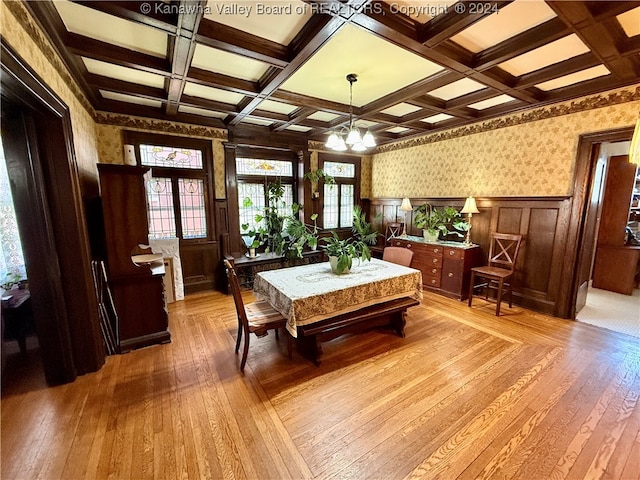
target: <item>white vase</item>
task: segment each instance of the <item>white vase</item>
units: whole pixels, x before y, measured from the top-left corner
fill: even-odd
[[[342,273],[337,272],[338,257],[333,256],[329,256],[329,261],[331,268],[332,272],[335,274],[345,274],[350,272],[350,268],[346,268]]]
[[[423,229],[423,236],[426,242],[438,242],[439,232],[438,230],[435,234],[433,234],[428,230],[427,229]]]

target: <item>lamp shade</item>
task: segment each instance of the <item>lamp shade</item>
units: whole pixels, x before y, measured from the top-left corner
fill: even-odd
[[[479,209],[478,211],[476,204],[474,197],[469,196],[465,201],[465,203],[460,213],[467,214],[475,214],[479,213]]]
[[[407,212],[412,210],[412,206],[409,198],[405,197],[403,200],[401,205],[399,209],[402,211],[403,211]]]
[[[640,166],[640,116],[636,122],[634,131],[631,142],[629,153],[629,162]]]

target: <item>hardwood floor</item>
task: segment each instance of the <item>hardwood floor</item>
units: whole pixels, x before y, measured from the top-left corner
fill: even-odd
[[[516,307],[495,318],[493,306],[474,301],[474,307],[426,293],[422,305],[409,310],[405,339],[384,330],[342,337],[325,344],[322,364],[318,368],[297,354],[289,362],[283,337],[252,338],[245,376],[238,371],[239,358],[234,354],[235,316],[232,298],[216,293],[194,295],[170,307],[172,343],[110,357],[102,371],[80,377],[72,384],[51,388],[29,378],[3,389],[1,404],[1,479],[141,479],[145,478],[310,479],[461,479],[480,478],[549,479],[635,479],[640,477],[640,340],[572,321],[555,319]]]

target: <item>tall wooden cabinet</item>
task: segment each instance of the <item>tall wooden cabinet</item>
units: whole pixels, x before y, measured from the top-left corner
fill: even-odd
[[[169,342],[171,337],[168,328],[168,315],[165,304],[163,286],[164,265],[156,266],[142,263],[134,264],[131,257],[140,251],[140,245],[148,245],[148,227],[145,180],[149,168],[118,165],[98,164],[100,181],[102,208],[109,279],[118,318],[116,325],[121,353],[137,348],[154,344]]]
[[[598,235],[596,253],[593,275],[593,287],[624,294],[631,295],[634,289],[635,277],[638,273],[640,258],[640,246],[627,245],[625,232],[634,203],[634,188],[636,188],[636,165],[628,163],[628,155],[610,157],[602,202],[601,220]]]

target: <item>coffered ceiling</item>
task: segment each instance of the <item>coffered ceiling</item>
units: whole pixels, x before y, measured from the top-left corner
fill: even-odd
[[[324,141],[329,133],[349,121],[349,85],[345,75],[355,72],[359,80],[353,84],[353,113],[358,125],[372,130],[379,144],[461,125],[537,106],[640,82],[640,1],[558,1],[524,0],[487,2],[384,0],[304,1],[300,0],[102,1],[47,0],[28,2],[28,7],[48,34],[96,110],[186,122],[233,129],[246,125],[257,125],[274,132],[297,132],[311,140]]]

